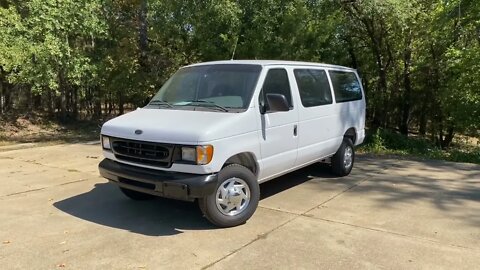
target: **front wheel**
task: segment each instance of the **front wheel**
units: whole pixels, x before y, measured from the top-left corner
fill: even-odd
[[[220,227],[233,227],[245,223],[254,213],[258,205],[260,194],[259,185],[255,176],[252,172],[243,166],[237,164],[233,164],[227,166],[220,171],[218,175],[218,184],[214,193],[198,200],[199,206],[206,218],[212,223]]]
[[[331,164],[333,173],[339,176],[345,176],[349,175],[353,167],[355,157],[355,153],[353,144],[351,140],[347,138],[344,138],[342,143],[340,147],[331,160]]]

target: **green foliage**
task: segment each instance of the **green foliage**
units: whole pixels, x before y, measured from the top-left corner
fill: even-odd
[[[390,131],[391,130],[378,129],[372,134],[368,133],[364,144],[359,148],[359,152],[386,155],[411,156],[421,158],[446,160],[450,161],[475,163],[480,164],[480,146],[475,146],[461,143],[457,143],[456,148],[452,148],[447,150],[443,150],[427,139],[419,137],[406,137],[396,132]]]
[[[383,137],[382,136],[381,131],[382,130],[378,129],[377,130],[372,136],[368,136],[366,139],[366,142],[368,146],[369,151],[376,152],[374,153],[379,153],[386,150],[387,148],[385,145],[385,141]]]
[[[196,62],[230,59],[236,47],[235,59],[279,59],[324,62],[354,67],[360,71],[367,94],[367,120],[372,127],[398,128],[404,135],[374,134],[372,147],[377,152],[393,147],[397,150],[411,152],[413,148],[427,151],[404,137],[414,130],[429,139],[430,149],[448,148],[457,134],[480,135],[480,2],[473,0],[357,0],[353,1],[309,0],[208,0],[204,1],[128,0],[27,0],[23,1],[1,0],[0,5],[0,113],[19,110],[43,109],[62,118],[68,116],[75,119],[82,113],[89,117],[99,117],[124,112],[124,106],[142,106],[179,67]]]
[[[419,154],[438,150],[436,146],[429,141],[423,138],[408,138],[398,133],[388,130],[382,129],[378,129],[375,133],[367,136],[366,141],[366,146],[369,151],[378,152],[389,150],[394,150],[405,154],[409,153],[418,155]]]
[[[22,16],[19,10],[12,6],[8,9],[1,12],[7,12],[7,17],[1,16],[6,22],[1,24],[2,32],[7,35],[0,46],[7,47],[4,52],[9,53],[9,57],[2,57],[1,63],[6,72],[11,72],[8,78],[10,82],[32,85],[32,90],[39,92],[46,90],[53,90],[58,91],[61,86],[65,88],[67,83],[76,86],[82,86],[86,78],[92,76],[95,70],[88,53],[91,43],[95,36],[101,35],[105,33],[104,25],[96,15],[100,12],[100,1],[54,1],[32,0],[24,3],[23,10],[29,16]]]

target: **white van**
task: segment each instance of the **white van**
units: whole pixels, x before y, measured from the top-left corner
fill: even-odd
[[[235,226],[246,222],[256,210],[260,196],[259,184],[319,161],[330,160],[333,172],[340,176],[348,175],[352,169],[355,155],[354,146],[362,143],[365,136],[365,98],[360,78],[355,70],[345,67],[304,62],[240,60],[201,63],[183,67],[167,81],[147,106],[108,121],[102,126],[101,139],[105,158],[99,165],[100,174],[118,186],[125,195],[134,200],[142,200],[158,196],[191,201],[197,200],[206,218],[214,224],[223,227]]]

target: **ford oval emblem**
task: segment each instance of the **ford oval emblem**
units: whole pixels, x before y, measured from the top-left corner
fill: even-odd
[[[144,131],[137,129],[139,130],[135,130],[135,134],[138,135],[142,134],[143,132]]]

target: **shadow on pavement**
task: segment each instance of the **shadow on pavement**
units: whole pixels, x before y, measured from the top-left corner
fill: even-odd
[[[334,176],[331,172],[329,164],[321,163],[317,163],[272,180],[261,184],[260,186],[261,192],[261,199],[265,199],[279,193],[287,190],[296,186],[304,183],[316,178],[319,178],[323,180],[327,180],[331,179],[338,180],[338,177]]]
[[[107,183],[96,184],[91,191],[54,203],[54,206],[60,210],[78,218],[106,226],[130,231],[135,233],[153,236],[165,236],[178,234],[185,230],[203,230],[216,229],[216,227],[210,224],[203,216],[196,203],[179,201],[160,198],[150,201],[133,201],[125,197],[115,185]],[[327,164],[315,164],[261,185],[261,200],[308,181],[314,177],[332,178]]]
[[[359,156],[358,162],[351,175],[344,178],[337,178],[332,175],[328,164],[316,164],[278,178],[260,185],[262,200],[307,182],[311,183],[312,188],[332,189],[339,185],[344,185],[347,190],[360,180],[368,178],[370,180],[348,191],[353,195],[358,194],[367,194],[383,208],[393,208],[400,204],[410,203],[416,205],[421,202],[430,204],[445,215],[471,224],[475,226],[480,226],[480,212],[475,211],[480,201],[480,171],[478,165],[450,163],[431,161],[415,161],[377,158],[365,156]],[[217,228],[204,219],[196,203],[178,201],[159,198],[155,200],[139,202],[128,199],[112,184],[103,183],[97,185],[90,191],[55,203],[54,206],[60,210],[84,220],[111,227],[130,231],[135,233],[154,236],[165,236],[178,234],[185,230],[208,230]],[[461,178],[455,179],[443,177],[445,173],[453,170],[461,172]],[[411,170],[415,166],[426,174],[420,175],[410,174]],[[466,213],[455,211],[460,207],[469,207]],[[408,175],[397,175],[400,171]],[[442,177],[437,180],[435,176]],[[474,207],[470,210],[472,203]]]
[[[165,236],[178,234],[183,232],[180,230],[206,230],[216,228],[203,218],[200,209],[193,203],[160,198],[149,201],[134,201],[124,196],[117,186],[109,183],[100,183],[95,185],[91,191],[71,197],[55,203],[54,206],[60,210],[78,218],[99,224],[111,227],[130,231],[135,233],[153,236]]]
[[[456,221],[465,223],[476,228],[480,228],[480,166],[474,164],[449,162],[433,160],[404,159],[400,161],[395,158],[382,158],[364,156],[361,161],[372,164],[382,164],[383,168],[392,169],[384,172],[376,177],[349,191],[353,195],[357,194],[370,196],[377,203],[378,207],[394,209],[408,205],[412,207],[429,206],[442,215]]]

